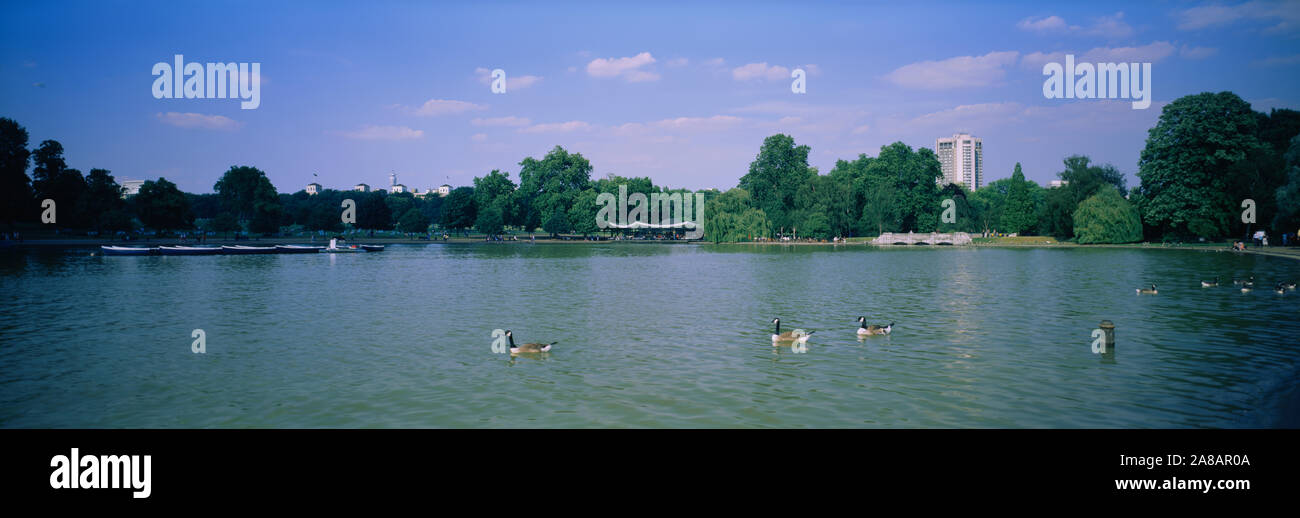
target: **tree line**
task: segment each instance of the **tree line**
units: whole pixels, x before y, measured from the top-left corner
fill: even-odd
[[[1189,94],[1165,106],[1157,124],[1151,128],[1138,167],[1139,187],[1128,189],[1124,175],[1111,164],[1096,164],[1084,154],[1066,157],[1058,173],[1061,187],[1046,188],[1026,179],[1018,162],[1009,176],[972,191],[959,184],[943,184],[939,160],[931,148],[914,149],[900,141],[882,147],[877,155],[838,161],[827,175],[808,165],[810,148],[781,133],[767,137],[736,187],[726,191],[705,190],[704,238],[716,242],[750,241],[785,236],[818,239],[877,235],[884,232],[969,232],[981,234],[1048,235],[1081,243],[1120,243],[1140,241],[1179,241],[1241,236],[1259,228],[1291,233],[1300,225],[1300,112],[1282,109],[1260,114],[1232,92]],[[436,225],[452,231],[474,231],[494,237],[508,230],[556,234],[596,235],[597,196],[627,187],[628,193],[692,193],[655,185],[650,178],[611,175],[592,180],[593,166],[584,156],[557,146],[541,158],[523,158],[516,183],[506,171],[494,170],[442,198],[405,193],[338,191],[279,193],[262,170],[246,166],[230,167],[213,186],[214,194],[186,194],[164,178],[145,182],[138,195],[126,199],[110,171],[92,168],[87,176],[65,164],[62,145],[48,139],[29,152],[27,131],[11,119],[0,118],[0,222],[39,221],[39,199],[55,199],[60,207],[58,227],[109,232],[147,228],[162,231],[202,230],[275,234],[295,229],[336,232],[352,229],[393,230],[419,235]],[[355,222],[344,224],[340,216],[344,199],[356,203]]]

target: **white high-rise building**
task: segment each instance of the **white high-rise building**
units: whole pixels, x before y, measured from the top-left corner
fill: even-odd
[[[935,151],[940,162],[943,176],[940,184],[955,183],[961,184],[970,190],[975,190],[982,186],[983,168],[982,139],[970,135],[966,133],[958,133],[949,138],[936,138]]]

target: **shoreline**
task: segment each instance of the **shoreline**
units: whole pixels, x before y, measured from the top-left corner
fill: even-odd
[[[1268,256],[1300,260],[1300,247],[1260,247],[1248,248],[1244,251],[1234,251],[1221,244],[1170,245],[1146,243],[1110,244],[1083,244],[1049,241],[1033,243],[976,243],[958,246],[944,245],[900,245],[880,246],[881,250],[923,248],[942,249],[981,248],[1032,248],[1057,249],[1120,248],[1129,249],[1207,251]],[[591,241],[580,238],[566,239],[539,238],[534,241],[523,239],[515,241],[486,241],[480,238],[453,237],[447,240],[423,240],[393,237],[374,237],[347,240],[348,244],[407,244],[411,245],[456,244],[506,245],[517,244],[626,244],[715,245],[708,241],[641,240],[611,240]],[[182,243],[179,239],[155,239],[147,241],[108,241],[92,239],[45,239],[37,238],[16,243],[13,249],[54,248],[94,248],[104,245],[128,246],[197,245],[192,239]],[[213,246],[228,245],[314,244],[320,246],[328,246],[328,240],[314,240],[304,237],[287,237],[283,238],[231,239],[211,239],[200,244]],[[719,245],[774,246],[875,247],[868,241],[828,242],[793,241],[789,242],[768,241],[761,242],[719,243]]]

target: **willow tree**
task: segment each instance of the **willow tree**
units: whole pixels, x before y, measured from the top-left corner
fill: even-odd
[[[741,188],[733,188],[710,200],[705,204],[703,230],[707,239],[715,243],[748,241],[771,236],[773,228],[772,224],[765,212],[756,206],[749,192]]]
[[[1096,194],[1079,203],[1078,207],[1073,215],[1075,241],[1083,244],[1106,243],[1128,243],[1142,240],[1142,225],[1137,209],[1121,196],[1115,187],[1107,185],[1100,188]]]

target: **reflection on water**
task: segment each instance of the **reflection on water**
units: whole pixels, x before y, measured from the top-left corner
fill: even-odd
[[[1254,276],[1263,284],[1300,278],[1300,261],[1186,250],[917,248],[511,243],[507,244],[392,246],[378,254],[164,257],[105,257],[83,250],[0,252],[0,426],[11,427],[863,427],[1264,427],[1296,422],[1291,394],[1298,365],[1300,293],[1199,287],[1200,278]],[[549,354],[492,354],[492,331],[508,328],[525,341],[559,341]],[[816,331],[803,351],[770,342],[773,317],[786,328]],[[1092,333],[1102,319],[1115,322],[1117,343],[1102,355],[1092,353]],[[872,322],[897,322],[890,336],[857,337],[858,315]],[[205,330],[207,355],[190,354],[191,332]],[[1135,296],[1135,287],[1159,284],[1160,294]]]

